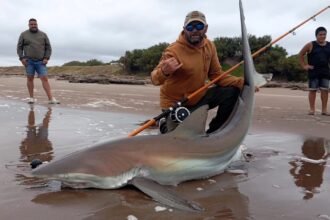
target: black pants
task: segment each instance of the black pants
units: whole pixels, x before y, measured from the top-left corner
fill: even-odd
[[[222,87],[217,85],[208,89],[204,96],[196,105],[187,107],[191,112],[204,105],[209,105],[209,109],[212,109],[218,107],[217,113],[215,117],[211,121],[209,125],[209,130],[208,128],[207,133],[211,133],[221,127],[226,121],[230,115],[237,101],[240,91],[237,87]],[[171,122],[169,116],[166,121],[167,121],[167,125],[163,131],[161,126],[161,133],[165,133],[174,129],[175,129],[176,125]]]

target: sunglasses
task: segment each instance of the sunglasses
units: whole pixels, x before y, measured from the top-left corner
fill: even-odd
[[[194,30],[195,29],[199,31],[203,30],[205,26],[203,23],[198,23],[196,24],[188,24],[185,28],[186,30],[190,32]]]

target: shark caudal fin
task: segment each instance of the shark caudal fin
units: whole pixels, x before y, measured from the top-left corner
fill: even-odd
[[[242,39],[244,48],[245,48],[243,52],[244,58],[244,68],[246,72],[248,68],[251,71],[252,75],[244,74],[244,80],[246,84],[252,85],[260,87],[264,85],[272,79],[273,74],[270,73],[266,74],[261,74],[256,71],[253,62],[253,58],[250,51],[251,51],[250,48],[248,40],[248,36],[245,24],[245,19],[242,2],[243,1],[239,0],[240,15],[241,21]]]

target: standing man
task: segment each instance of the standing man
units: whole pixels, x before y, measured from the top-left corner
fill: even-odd
[[[158,65],[151,73],[151,80],[154,85],[161,85],[160,92],[160,105],[163,110],[172,106],[198,89],[205,85],[207,79],[212,80],[224,73],[219,62],[215,45],[205,36],[208,28],[205,16],[202,12],[196,11],[189,12],[184,21],[183,29],[177,40],[166,49]],[[219,80],[216,86],[211,87],[206,91],[200,93],[189,101],[185,107],[192,111],[203,105],[208,104],[210,109],[218,107],[217,114],[210,123],[207,132],[208,134],[218,129],[227,120],[233,109],[238,98],[239,93],[243,86],[243,79],[228,75]],[[167,119],[165,124],[160,122],[161,134],[176,128],[168,125],[171,124],[170,119]]]
[[[327,110],[328,98],[329,87],[330,73],[329,65],[330,61],[330,43],[326,41],[327,30],[323,27],[318,27],[315,32],[316,40],[308,43],[303,47],[299,53],[299,57],[300,63],[303,69],[308,71],[309,87],[309,102],[310,108],[309,115],[315,115],[315,103],[317,90],[319,89],[321,93],[322,110],[321,114],[326,116],[330,116],[330,114]],[[304,58],[307,53],[307,64]]]
[[[50,86],[48,81],[47,74],[47,69],[46,65],[51,55],[52,50],[51,47],[50,42],[46,34],[38,29],[37,19],[31,18],[28,23],[29,29],[25,31],[20,35],[17,46],[17,53],[21,62],[26,68],[27,81],[27,85],[30,97],[28,101],[29,104],[33,104],[35,102],[34,95],[34,76],[37,71],[38,76],[42,82],[42,85],[48,97],[49,104],[60,104],[52,95]]]

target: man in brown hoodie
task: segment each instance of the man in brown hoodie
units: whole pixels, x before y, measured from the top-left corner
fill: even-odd
[[[154,85],[161,85],[160,92],[160,105],[163,110],[172,106],[198,89],[205,85],[207,79],[212,80],[224,73],[219,62],[215,45],[205,36],[208,28],[205,16],[202,12],[196,11],[189,12],[185,19],[183,29],[176,42],[172,43],[164,52],[162,57],[156,68],[151,72],[151,79]],[[207,133],[210,133],[216,130],[226,121],[233,109],[237,100],[240,90],[243,86],[243,79],[229,75],[218,80],[216,85],[210,88],[206,91],[200,93],[186,103],[185,107],[192,111],[203,105],[208,104],[210,110],[218,106],[217,114],[210,123]],[[164,133],[170,130],[165,127],[165,129],[161,128],[161,132]]]

